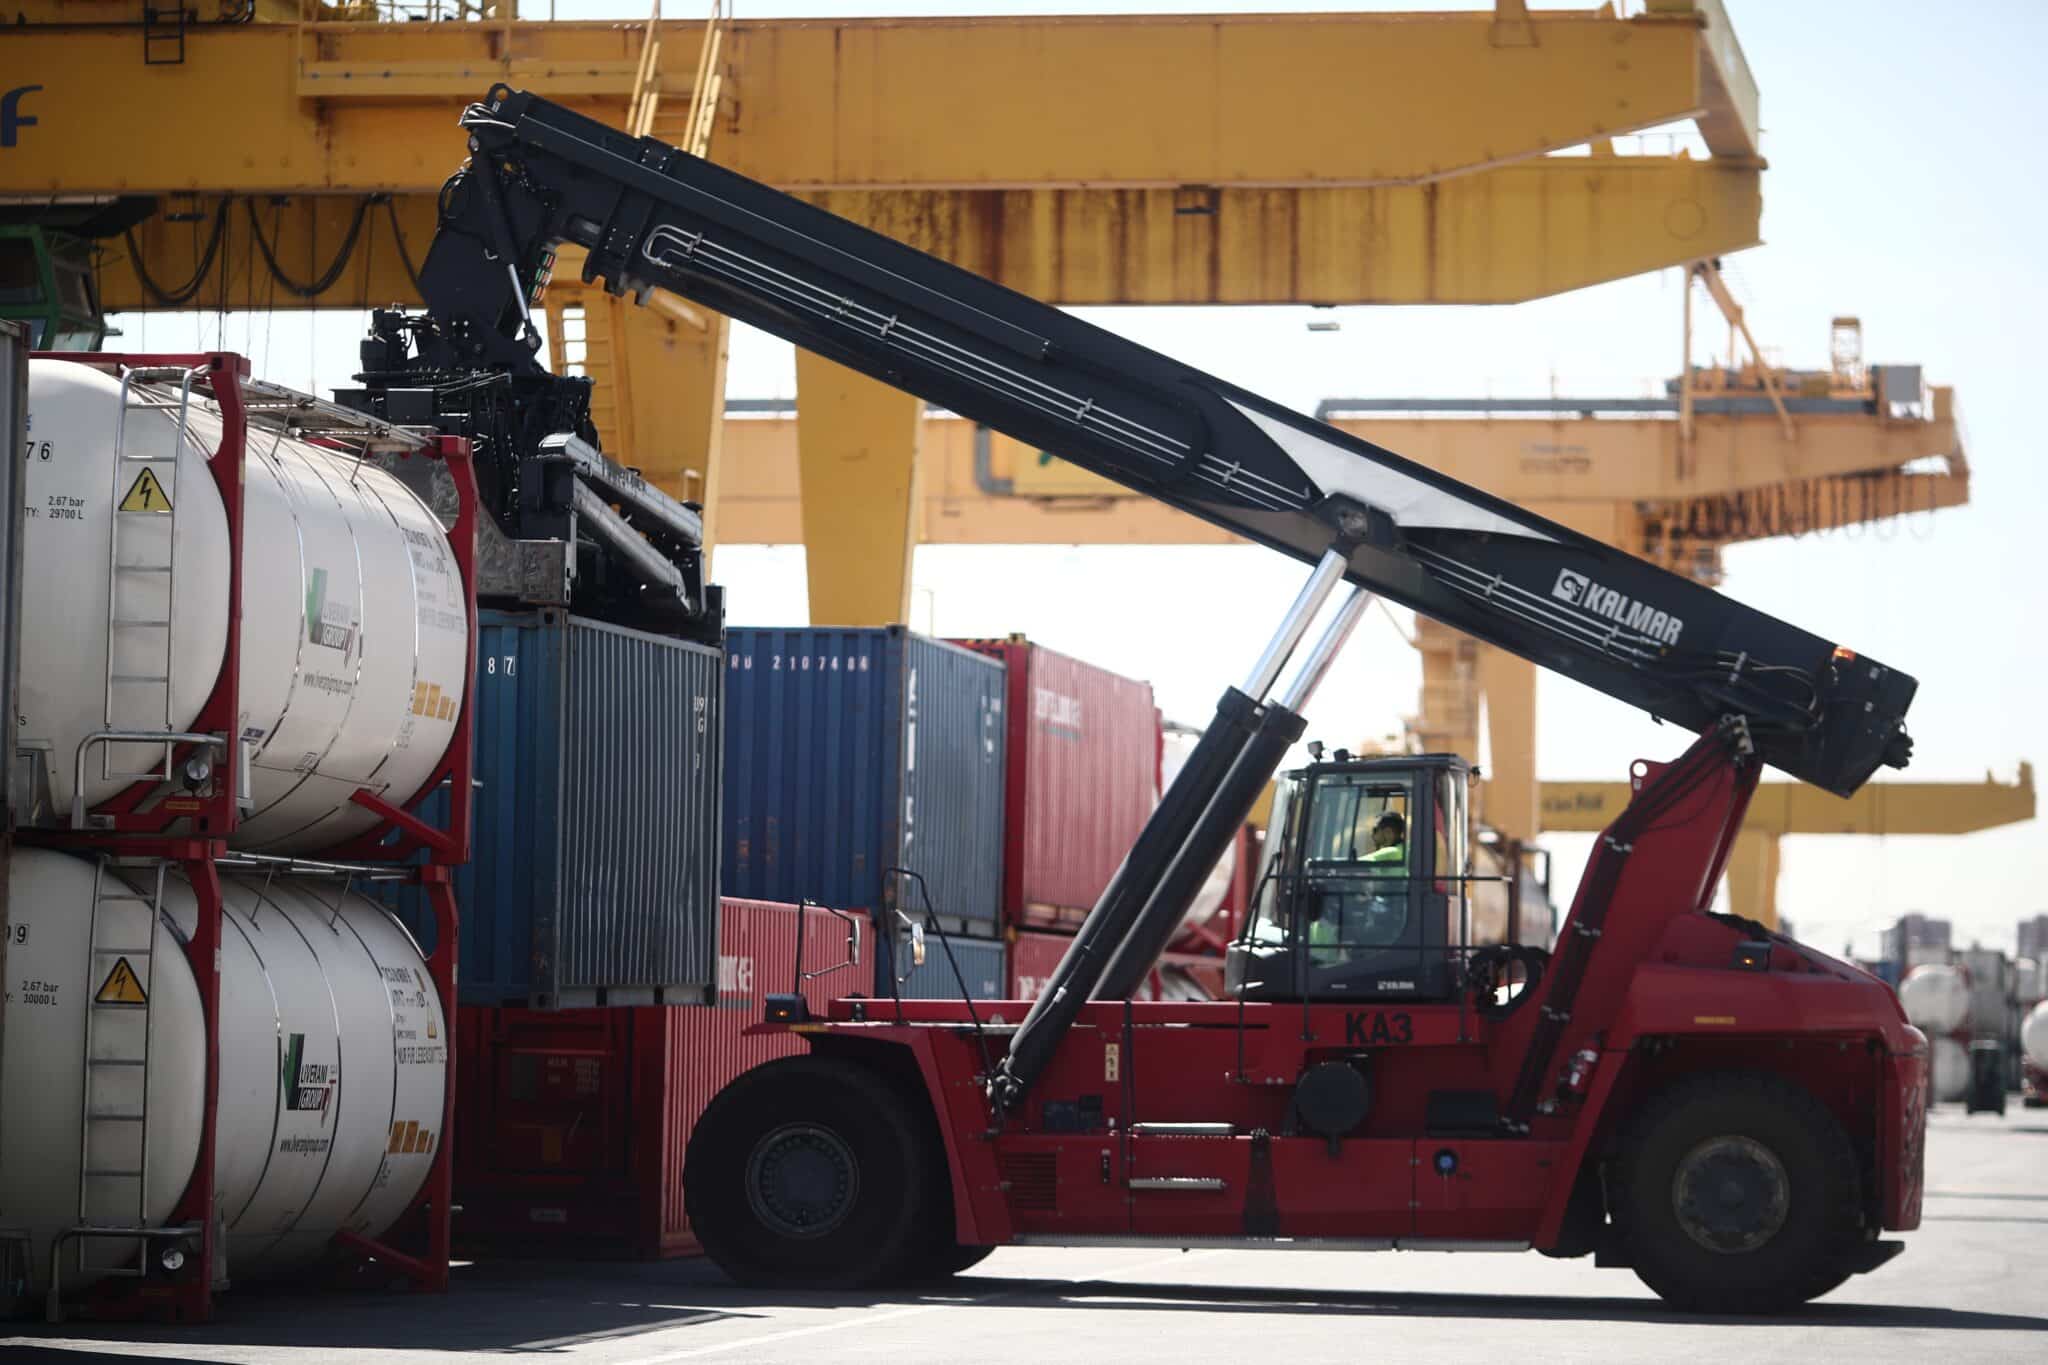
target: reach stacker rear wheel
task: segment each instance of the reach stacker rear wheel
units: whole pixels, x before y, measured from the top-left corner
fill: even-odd
[[[1610,1185],[1614,1219],[1624,1252],[1639,1277],[1662,1298],[1683,1309],[1718,1313],[1771,1313],[1795,1306],[1836,1288],[1848,1276],[1853,1253],[1863,1239],[1857,1155],[1831,1112],[1806,1090],[1777,1076],[1760,1073],[1712,1073],[1683,1079],[1652,1099],[1623,1134]]]
[[[852,1288],[898,1280],[917,1272],[928,1241],[931,1156],[925,1126],[886,1079],[858,1067],[799,1056],[771,1063],[746,1074],[719,1094],[697,1124],[685,1154],[685,1204],[692,1228],[710,1258],[742,1285],[773,1287]]]

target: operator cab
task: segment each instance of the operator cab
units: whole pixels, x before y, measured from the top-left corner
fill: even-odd
[[[1229,993],[1248,1000],[1452,1000],[1462,986],[1460,962],[1469,932],[1468,762],[1452,754],[1432,754],[1354,759],[1339,750],[1333,759],[1283,773],[1276,782],[1266,853],[1245,927],[1225,959]]]

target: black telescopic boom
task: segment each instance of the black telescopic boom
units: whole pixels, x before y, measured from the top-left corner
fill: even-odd
[[[1254,541],[1311,562],[1344,536],[1351,582],[1697,733],[1742,715],[1764,761],[1845,797],[1883,765],[1904,766],[1911,752],[1903,721],[1917,684],[1910,677],[1622,551],[734,172],[502,85],[463,114],[471,160],[441,193],[439,230],[421,270],[421,293],[455,364],[541,374],[534,312],[560,242],[586,247],[585,276],[616,292],[672,291]]]

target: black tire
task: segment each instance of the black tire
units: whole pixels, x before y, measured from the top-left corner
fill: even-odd
[[[930,1243],[930,1186],[924,1125],[902,1096],[881,1076],[854,1063],[804,1056],[771,1063],[744,1074],[717,1096],[696,1125],[685,1154],[685,1206],[694,1232],[709,1257],[739,1283],[752,1287],[842,1289],[887,1283],[915,1275]]]
[[[1865,1240],[1857,1156],[1834,1115],[1807,1090],[1766,1073],[1710,1073],[1682,1079],[1651,1098],[1621,1135],[1608,1190],[1616,1231],[1637,1276],[1671,1305],[1697,1312],[1763,1314],[1784,1311],[1828,1292],[1848,1278],[1847,1256]]]

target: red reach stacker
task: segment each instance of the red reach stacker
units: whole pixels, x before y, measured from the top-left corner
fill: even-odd
[[[949,1273],[1002,1245],[1524,1250],[1630,1267],[1664,1298],[1693,1309],[1753,1312],[1794,1306],[1888,1260],[1920,1218],[1928,1046],[1878,980],[1761,926],[1711,909],[1729,848],[1766,763],[1842,795],[1907,757],[1912,678],[1467,486],[719,167],[500,86],[463,116],[472,155],[441,196],[442,226],[421,275],[429,315],[405,326],[421,372],[500,367],[524,385],[546,384],[530,310],[562,240],[588,248],[587,274],[619,292],[675,291],[1314,566],[1268,648],[1233,689],[1036,1003],[843,999],[815,1020],[795,995],[770,1000],[770,1025],[800,1032],[810,1053],[745,1074],[706,1111],[687,1153],[688,1213],[707,1252],[745,1283],[842,1287]],[[1468,943],[1468,765],[1446,754],[1357,759],[1340,752],[1281,774],[1254,905],[1227,959],[1228,1001],[1162,1004],[1131,999],[1206,873],[1304,731],[1300,710],[1375,592],[1691,730],[1698,738],[1676,760],[1635,765],[1633,801],[1600,838],[1554,952]],[[899,912],[928,914],[915,874],[897,877]],[[1328,602],[1329,626],[1300,648]]]

